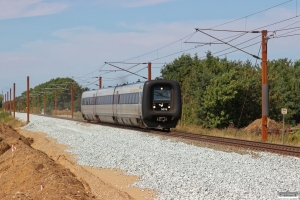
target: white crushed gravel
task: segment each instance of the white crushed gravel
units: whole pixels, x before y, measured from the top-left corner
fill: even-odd
[[[283,156],[270,153],[259,153],[258,157],[254,158],[249,154],[242,155],[232,152],[224,152],[218,151],[208,148],[199,147],[180,142],[176,142],[169,140],[162,140],[158,136],[154,136],[141,132],[126,130],[91,124],[84,124],[67,120],[49,118],[40,116],[30,115],[30,123],[26,125],[23,129],[47,133],[48,136],[57,139],[58,142],[69,146],[68,151],[77,155],[78,164],[103,168],[116,168],[126,171],[128,174],[140,176],[141,180],[133,185],[143,188],[148,188],[153,189],[159,192],[157,199],[161,200],[182,199],[189,199],[193,200],[202,199],[208,200],[225,199],[232,200],[251,199],[251,200],[260,199],[271,200],[278,199],[278,192],[300,192],[300,159],[295,157]],[[26,114],[20,113],[15,114],[21,121],[26,121]]]

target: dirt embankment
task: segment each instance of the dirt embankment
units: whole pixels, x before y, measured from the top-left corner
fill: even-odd
[[[274,134],[278,134],[282,132],[282,124],[277,122],[274,120],[268,118],[267,122],[268,132],[269,133]],[[259,134],[261,133],[262,125],[262,119],[260,118],[261,119],[257,119],[246,127],[245,130],[252,133]]]
[[[89,187],[84,181],[80,181],[67,169],[56,163],[45,154],[30,147],[34,140],[26,138],[10,127],[4,124],[0,124],[0,188],[1,186],[0,195],[0,199],[11,199],[15,198],[30,199],[95,199],[95,196],[91,192]]]
[[[0,123],[0,199],[31,199],[35,200],[44,199],[50,200],[67,199],[120,199],[124,200],[133,199],[152,199],[156,196],[154,191],[128,187],[129,185],[138,180],[138,178],[127,176],[116,170],[104,169],[96,169],[88,167],[83,167],[76,164],[71,154],[65,152],[66,147],[62,145],[58,145],[53,139],[46,138],[46,134],[30,132],[25,130],[13,130],[10,126]]]

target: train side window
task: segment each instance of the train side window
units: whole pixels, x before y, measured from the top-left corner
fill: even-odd
[[[135,102],[135,93],[132,93],[131,96],[132,96],[131,103],[134,104]]]
[[[124,94],[120,94],[120,102],[118,103],[123,104],[124,102]]]
[[[133,104],[134,100],[134,93],[131,93],[130,96],[130,103]]]
[[[131,98],[130,92],[128,95],[127,93],[128,98],[127,103],[130,104]]]
[[[126,102],[126,94],[122,94],[122,101],[120,101],[120,103],[125,104]]]
[[[128,94],[128,101],[129,105],[131,102],[131,96],[132,95]]]
[[[127,99],[127,95],[125,93],[124,96],[124,102],[122,103],[126,104]]]
[[[135,99],[134,103],[137,104],[138,102],[138,93],[135,93]]]

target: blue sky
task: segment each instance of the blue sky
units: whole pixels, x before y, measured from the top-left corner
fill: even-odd
[[[276,31],[275,36],[295,34],[300,34],[300,29],[292,29],[284,31],[277,31],[281,29],[300,27],[300,0],[274,0],[270,1],[254,0],[187,0],[84,0],[0,0],[0,87],[4,94],[16,83],[17,95],[26,90],[26,78],[30,75],[30,87],[34,87],[56,77],[72,77],[83,86],[96,89],[97,79],[92,77],[103,76],[103,87],[135,81],[141,77],[118,71],[108,73],[108,70],[118,69],[103,63],[108,62],[153,62],[152,79],[160,75],[160,70],[164,63],[170,62],[184,53],[195,54],[202,58],[209,49],[215,56],[226,57],[230,60],[250,60],[255,63],[255,59],[242,52],[228,53],[235,49],[231,49],[218,53],[214,53],[229,48],[224,44],[199,46],[195,43],[186,42],[215,42],[210,37],[199,32],[195,33],[195,28],[209,28],[235,30],[261,30]],[[299,53],[300,35],[291,37],[271,38],[268,43],[268,59],[287,58],[293,60],[300,59]],[[255,55],[259,53],[261,38],[260,34],[247,34],[230,42],[233,46],[255,37],[257,37],[238,47],[255,44],[243,50]],[[223,38],[232,37],[238,33],[228,32],[205,31],[215,37],[229,41]],[[139,65],[129,70],[147,78],[147,70],[146,65]],[[131,68],[129,64],[119,63],[115,65],[122,68]]]

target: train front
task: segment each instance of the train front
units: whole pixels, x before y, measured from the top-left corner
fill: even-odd
[[[142,106],[142,118],[145,125],[149,128],[160,128],[165,130],[169,130],[171,128],[175,128],[177,124],[180,119],[182,110],[181,93],[180,86],[178,82],[169,80],[154,80],[150,81],[146,81],[143,89]]]

